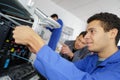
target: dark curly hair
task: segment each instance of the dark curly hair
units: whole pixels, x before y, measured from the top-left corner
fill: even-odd
[[[84,38],[87,32],[86,31],[83,31],[78,35],[81,36],[81,34]]]
[[[51,17],[54,18],[54,17],[58,18],[58,15],[56,14],[52,14]]]
[[[112,29],[116,28],[118,31],[118,33],[115,40],[116,40],[116,44],[117,46],[120,36],[120,19],[117,15],[110,13],[104,12],[106,13],[99,13],[92,16],[87,20],[87,23],[89,23],[94,20],[99,20],[101,22],[101,26],[102,26],[105,32],[107,32],[111,30]]]

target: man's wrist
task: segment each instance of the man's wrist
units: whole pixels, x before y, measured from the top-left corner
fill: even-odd
[[[36,53],[43,47],[45,43],[44,42],[40,37],[41,36],[36,35],[34,36],[32,36],[28,43],[30,47],[34,50],[34,53]]]

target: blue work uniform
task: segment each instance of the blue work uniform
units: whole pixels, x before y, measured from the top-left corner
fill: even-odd
[[[63,58],[57,53],[52,50],[52,49],[45,45],[46,46],[44,46],[38,51],[36,59],[34,63],[35,68],[44,76],[49,80],[119,80],[120,78],[120,50],[119,50],[116,52],[111,56],[101,63],[102,64],[96,65],[96,64],[98,60],[98,56],[99,55],[95,54],[90,55],[79,61],[74,63],[68,61]]]
[[[52,34],[51,35],[50,39],[48,43],[48,45],[51,49],[55,50],[58,42],[60,38],[62,30],[63,24],[62,20],[60,19],[59,19],[56,21],[60,24],[60,28],[56,28],[52,29],[48,27],[46,28],[50,30]]]

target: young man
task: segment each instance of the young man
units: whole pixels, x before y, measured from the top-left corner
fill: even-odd
[[[87,22],[88,22],[87,29],[86,28],[87,33],[85,37],[87,44],[89,50],[93,52],[94,52],[94,54],[87,57],[73,64],[73,63],[66,60],[61,57],[60,56],[60,55],[55,52],[50,48],[46,45],[45,46],[43,41],[31,28],[23,26],[18,27],[17,26],[13,32],[13,37],[15,38],[15,42],[19,44],[22,44],[28,46],[29,49],[37,55],[36,59],[34,63],[35,68],[49,80],[119,80],[120,78],[120,51],[117,46],[118,40],[119,42],[120,32],[120,18],[119,18],[115,15],[111,13],[98,13],[100,14],[96,14],[89,18]]]
[[[48,27],[45,27],[50,30],[52,34],[51,35],[50,39],[48,43],[48,45],[51,49],[56,50],[57,44],[60,38],[62,31],[63,25],[63,21],[60,19],[59,18],[57,14],[52,14],[51,17],[53,19],[59,23],[60,24],[60,28],[56,28],[52,29]]]
[[[60,52],[61,56],[65,58],[70,61],[74,62],[84,58],[84,57],[90,53],[88,49],[87,50],[86,42],[84,38],[86,34],[86,31],[82,31],[76,38],[75,40],[71,40],[65,41],[65,42],[62,47]]]

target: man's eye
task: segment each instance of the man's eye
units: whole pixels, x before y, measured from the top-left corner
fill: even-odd
[[[93,30],[89,31],[92,33],[95,31]]]

